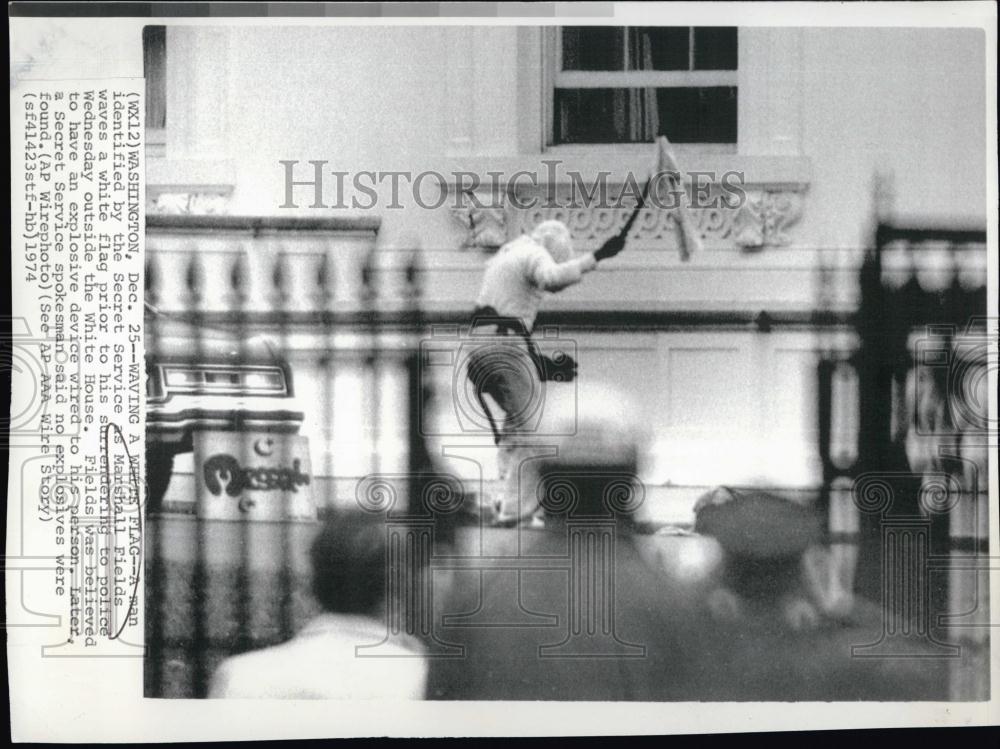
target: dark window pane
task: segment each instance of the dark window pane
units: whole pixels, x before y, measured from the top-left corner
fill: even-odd
[[[563,70],[604,71],[620,71],[624,69],[624,27],[563,27],[562,32],[562,48]]]
[[[674,143],[735,143],[737,139],[737,87],[691,87],[687,88],[577,89],[555,89],[554,144],[617,143],[649,143],[656,135],[665,134]]]
[[[595,88],[591,89],[555,89],[555,143],[605,143],[628,142],[626,105],[627,89]]]
[[[658,115],[661,134],[665,134],[674,143],[735,143],[737,139],[737,87],[703,87],[699,88],[670,88],[657,90]]]
[[[637,27],[629,29],[630,69],[637,70],[689,70],[689,27]]]
[[[142,32],[144,63],[144,76],[146,80],[146,128],[164,129],[166,125],[166,26],[145,26]]]
[[[694,69],[699,70],[736,70],[738,55],[738,36],[736,27],[696,27],[695,32],[695,61]]]

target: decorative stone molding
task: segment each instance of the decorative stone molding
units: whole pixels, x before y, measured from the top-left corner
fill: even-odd
[[[632,209],[628,207],[615,208],[575,206],[567,199],[563,205],[541,206],[519,209],[510,206],[477,208],[472,206],[451,209],[453,218],[466,232],[463,249],[495,250],[511,238],[528,232],[541,221],[555,219],[567,224],[577,246],[583,249],[594,249],[625,223]],[[696,228],[706,245],[750,251],[786,246],[792,242],[790,230],[802,217],[804,202],[803,191],[791,189],[747,190],[744,202],[739,207],[722,204],[689,210]],[[639,215],[629,240],[636,246],[654,248],[674,245],[680,230],[675,213],[667,209],[648,207]]]
[[[185,191],[176,191],[148,192],[146,205],[147,213],[173,215],[215,215],[226,214],[228,210],[230,194],[220,192],[202,192],[195,190]]]
[[[463,243],[463,249],[495,250],[508,240],[508,214],[506,208],[498,207],[477,208],[471,206],[452,209],[452,216],[466,231],[466,237]]]
[[[596,152],[567,153],[547,162],[530,158],[470,157],[448,161],[438,167],[443,202],[464,233],[459,241],[463,248],[491,251],[546,219],[559,219],[568,225],[578,248],[593,250],[623,225],[635,204],[635,197],[650,168],[649,152],[638,149],[617,159],[614,171],[608,170],[609,156]],[[707,183],[699,176],[697,201],[692,199],[692,183],[685,183],[690,216],[706,248],[751,252],[790,245],[795,240],[794,229],[802,217],[811,176],[811,162],[801,157],[770,156],[752,157],[728,154],[697,154],[686,156],[687,162],[697,165],[699,175],[723,175]],[[651,249],[674,248],[679,230],[674,213],[667,206],[666,196],[641,212],[630,236],[630,246]],[[723,179],[726,175],[740,175],[739,180]],[[520,175],[515,183],[507,180],[513,175]],[[633,185],[623,195],[626,183]]]
[[[756,250],[768,247],[789,245],[791,239],[787,230],[801,219],[804,201],[801,191],[762,190],[754,193],[747,192],[746,201],[736,212],[733,218],[733,237],[736,244],[744,250]]]
[[[787,246],[792,240],[789,230],[801,217],[804,203],[802,191],[789,189],[748,189],[743,204],[736,206],[726,205],[721,199],[714,205],[689,209],[696,229],[707,246],[755,251],[770,247]],[[611,208],[574,206],[567,200],[565,206],[542,206],[507,212],[508,238],[527,232],[540,221],[551,219],[563,221],[569,228],[576,246],[582,249],[594,249],[623,225],[631,212],[631,207]],[[651,249],[676,246],[680,231],[676,213],[668,209],[649,206],[640,214],[630,235],[632,245]]]

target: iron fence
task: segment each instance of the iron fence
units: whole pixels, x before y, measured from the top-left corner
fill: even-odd
[[[884,223],[877,227],[874,247],[867,253],[859,274],[860,305],[852,321],[859,344],[855,350],[836,352],[822,360],[819,371],[819,428],[823,474],[822,501],[829,513],[829,542],[839,550],[857,594],[882,603],[883,632],[875,642],[857,644],[855,657],[948,658],[955,662],[949,694],[955,699],[984,699],[988,694],[988,470],[989,445],[996,446],[996,425],[988,422],[985,384],[989,368],[996,368],[996,325],[987,319],[985,229],[897,226]]]
[[[440,639],[435,625],[490,628],[484,616],[541,628],[557,626],[556,617],[526,610],[520,598],[522,572],[564,572],[581,588],[610,580],[607,558],[622,527],[614,512],[596,521],[567,518],[565,552],[538,560],[511,553],[458,555],[450,546],[468,501],[463,484],[433,466],[420,424],[433,396],[420,359],[421,342],[432,324],[461,323],[452,312],[432,313],[423,308],[417,248],[374,251],[378,221],[208,217],[148,217],[153,261],[147,266],[147,469],[149,485],[146,531],[146,696],[205,697],[216,665],[231,655],[286,641],[318,610],[309,590],[308,548],[317,525],[309,507],[348,506],[378,514],[386,525],[390,598],[384,645],[409,636],[442,658],[463,656],[463,646]],[[658,312],[554,312],[541,315],[538,323],[616,331],[725,330],[766,333],[777,328],[858,332],[859,348],[819,363],[819,428],[823,481],[818,500],[831,519],[828,541],[843,572],[862,594],[883,598],[887,543],[904,537],[926,551],[912,572],[901,562],[899,572],[922,603],[929,569],[948,570],[957,550],[984,552],[981,529],[985,496],[972,503],[974,518],[956,519],[971,505],[949,506],[952,483],[941,494],[907,463],[894,409],[915,362],[908,341],[914,328],[965,322],[985,312],[985,289],[969,282],[956,247],[982,247],[983,232],[881,228],[860,272],[861,303],[857,312],[757,310]],[[566,632],[540,647],[559,653],[584,641],[591,654],[647,658],[646,645],[617,635],[613,595],[597,608],[572,608]],[[430,598],[434,570],[475,574],[499,610],[440,611]],[[899,258],[913,257],[909,245],[936,241],[952,260],[902,274]],[[197,453],[187,503],[170,499],[174,462]],[[889,485],[896,512],[866,512],[865,476]],[[967,583],[952,582],[951,591],[938,585],[932,606],[920,611],[955,612],[960,591],[968,599]],[[945,460],[940,474],[968,494],[962,464]],[[235,482],[273,493],[270,502],[245,503],[246,492],[228,492]],[[950,645],[931,627],[919,622],[918,646]],[[933,341],[937,349],[951,352],[971,327]],[[885,613],[886,630],[913,625],[890,606]],[[306,417],[316,428],[312,452],[299,438]],[[885,522],[894,513],[920,519],[920,529]],[[922,515],[912,512],[921,496],[945,503]],[[337,471],[353,460],[351,474],[362,478],[338,484]],[[604,691],[637,699],[660,693],[654,685],[642,693]],[[630,522],[627,533],[655,531]],[[884,262],[889,247],[896,253],[894,264]],[[296,502],[312,491],[312,502]]]
[[[309,593],[308,547],[317,526],[308,503],[264,507],[276,495],[327,491],[317,485],[298,432],[306,414],[319,424],[320,435],[333,434],[334,403],[335,372],[349,366],[364,373],[355,396],[367,410],[350,414],[352,436],[377,457],[379,441],[405,435],[405,444],[394,468],[403,479],[399,509],[407,507],[427,479],[428,459],[414,424],[422,386],[414,336],[422,329],[415,253],[400,250],[395,268],[375,268],[374,238],[379,223],[366,220],[249,219],[226,217],[149,217],[153,260],[147,264],[148,518],[146,528],[146,696],[206,697],[212,673],[224,657],[285,641],[318,610]],[[306,401],[297,395],[295,371],[286,354],[303,335],[311,338],[321,391]],[[198,455],[187,501],[167,501],[174,463],[192,452]],[[213,492],[206,450],[219,452],[226,460],[216,463],[217,492]],[[250,492],[226,491],[240,480],[263,499],[246,501]],[[205,447],[206,434],[225,435],[222,446]],[[399,426],[391,436],[379,432],[389,419]],[[377,464],[362,467],[364,473],[388,470]],[[386,407],[380,400],[388,389],[394,401]],[[331,474],[330,466],[318,467],[314,474]],[[318,504],[321,516],[329,503],[325,497]],[[412,630],[421,624],[409,619],[403,625]],[[263,331],[269,340],[254,340]]]

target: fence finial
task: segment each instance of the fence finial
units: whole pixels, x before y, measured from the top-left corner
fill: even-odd
[[[185,275],[185,285],[190,299],[195,307],[203,298],[203,294],[205,282],[203,264],[197,250],[191,252]]]
[[[242,307],[249,296],[248,289],[250,278],[247,260],[242,253],[237,255],[230,271],[230,289],[233,299],[238,307]]]
[[[158,265],[154,259],[155,255],[147,254],[145,265],[144,288],[145,300],[149,303],[155,306],[158,300],[160,282]]]
[[[329,301],[334,297],[335,269],[328,250],[324,250],[317,268],[316,277],[316,297],[319,307],[325,309]]]
[[[375,285],[375,251],[373,248],[366,256],[361,269],[362,295],[363,299],[370,300],[374,298],[376,294]]]
[[[275,306],[280,309],[284,310],[291,293],[289,286],[292,279],[292,275],[288,257],[284,251],[280,250],[277,254],[272,273],[272,287]]]

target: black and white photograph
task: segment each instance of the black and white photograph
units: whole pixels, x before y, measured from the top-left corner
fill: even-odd
[[[868,725],[921,725],[919,703],[978,709],[968,723],[995,721],[995,628],[997,388],[995,5],[955,3],[981,20],[954,20],[936,3],[848,11],[811,23],[807,4],[783,4],[472,3],[465,9],[403,12],[412,3],[326,4],[328,13],[232,18],[213,12],[165,17],[51,19],[55,31],[11,38],[12,120],[21,90],[96,44],[102,71],[118,64],[142,91],[108,104],[110,133],[141,102],[143,251],[99,255],[143,338],[131,355],[145,364],[140,447],[113,418],[81,439],[102,438],[101,466],[132,464],[109,538],[126,526],[138,555],[131,600],[116,566],[97,638],[133,639],[136,699],[404,702],[408,704],[637,703],[667,722],[687,704],[786,703],[911,704],[914,713],[859,713]],[[65,554],[110,563],[73,519]],[[123,331],[106,333],[116,357],[104,369],[129,373]],[[87,622],[91,594],[70,584],[71,614]],[[108,159],[93,168],[118,170],[117,132]],[[75,78],[115,78],[80,66]],[[109,582],[97,576],[96,608]],[[533,733],[517,725],[481,730]]]

